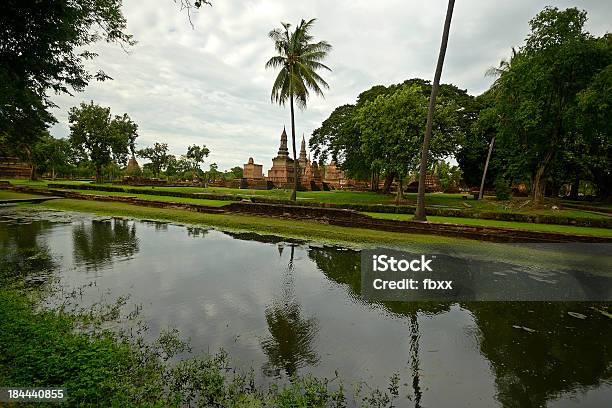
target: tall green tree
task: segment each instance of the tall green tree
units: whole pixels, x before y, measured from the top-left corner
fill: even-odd
[[[155,142],[152,147],[147,147],[138,151],[137,154],[140,157],[150,160],[152,169],[155,177],[159,177],[162,170],[167,166],[169,159],[168,151],[168,147],[167,143],[161,143]]]
[[[499,121],[498,115],[494,105],[493,91],[489,90],[474,99],[473,110],[474,117],[465,130],[465,138],[458,150],[455,157],[462,171],[465,182],[470,187],[476,187],[481,184],[485,163],[489,148],[490,143],[497,134],[497,129]],[[489,165],[486,176],[485,185],[491,187],[501,170],[496,166],[497,162]]]
[[[185,177],[186,173],[193,173],[193,163],[188,159],[184,156],[177,157],[173,155],[169,155],[168,158],[165,172],[167,176],[172,177]]]
[[[69,140],[65,139],[59,139],[52,137],[47,131],[32,148],[33,153],[32,155],[33,159],[31,164],[34,174],[41,173],[50,172],[54,181],[58,172],[66,170],[74,161],[74,156],[71,145]]]
[[[296,145],[294,103],[301,109],[306,109],[307,101],[311,91],[318,95],[323,96],[323,88],[329,88],[329,84],[316,72],[322,69],[330,71],[332,70],[322,63],[331,49],[331,45],[325,41],[313,42],[314,38],[310,32],[316,19],[312,19],[308,21],[301,20],[294,31],[290,31],[291,24],[281,22],[283,29],[274,29],[268,35],[273,41],[277,55],[270,58],[266,64],[266,68],[280,69],[272,87],[271,100],[283,106],[288,102],[290,106],[292,134],[292,142],[294,166],[294,188],[291,195],[291,200],[296,200],[299,183],[299,176]]]
[[[224,175],[228,180],[238,179],[243,178],[243,168],[238,166],[236,166],[225,172]]]
[[[592,125],[580,119],[578,106],[581,92],[587,89],[595,76],[612,63],[612,48],[607,40],[593,37],[583,28],[587,18],[586,12],[573,8],[562,10],[548,6],[530,21],[531,31],[525,43],[511,59],[508,68],[502,72],[494,88],[497,112],[499,116],[499,146],[508,156],[511,165],[508,169],[512,176],[517,176],[516,172],[526,172],[531,179],[533,200],[535,204],[542,203],[549,178],[558,179],[558,174],[553,175],[553,170],[576,166],[583,159],[569,160],[567,154],[577,147],[588,145],[587,139],[598,134],[609,138],[609,133],[592,132]],[[587,126],[576,127],[580,123]],[[575,143],[581,140],[586,143]]]
[[[368,103],[374,103],[379,97],[387,98],[408,87],[416,87],[420,96],[425,100],[431,93],[431,82],[418,78],[413,78],[398,84],[394,84],[389,86],[377,85],[363,92],[359,95],[355,104],[343,105],[335,109],[319,128],[315,129],[310,140],[310,147],[314,157],[323,163],[330,158],[335,161],[351,178],[364,179],[374,177],[373,186],[378,184],[377,180],[379,175],[385,175],[385,187],[390,187],[392,182],[399,175],[389,166],[381,166],[380,158],[366,156],[363,149],[365,141],[360,127],[356,122],[357,113]],[[474,98],[465,91],[451,84],[441,84],[439,91],[441,103],[445,107],[441,110],[436,107],[434,127],[434,134],[439,134],[438,129],[445,127],[452,135],[453,142],[463,144],[464,137],[456,137],[462,135],[470,136],[474,123],[478,118],[478,113],[481,108],[481,104],[476,102]],[[387,116],[389,120],[396,115],[396,111],[406,112],[411,115],[408,105],[401,105],[404,98],[391,98],[399,105],[380,112]],[[454,104],[456,111],[448,110],[448,104]],[[449,128],[448,123],[452,116],[453,128]],[[391,145],[396,146],[396,139],[390,139]],[[371,120],[384,119],[374,116]],[[425,116],[421,125],[425,126]]]
[[[608,200],[612,192],[612,64],[609,65],[594,76],[589,86],[578,94],[577,117],[575,122],[580,136],[577,140],[577,146],[570,150],[574,157],[579,159],[584,177],[590,179],[594,184],[597,191],[598,198],[603,201]],[[604,38],[608,45],[612,44],[612,35],[609,34]],[[577,187],[573,192],[578,193]]]
[[[97,54],[87,49],[89,45],[101,40],[127,46],[134,44],[132,37],[126,33],[126,22],[121,10],[121,0],[67,0],[37,1],[5,0],[0,3],[0,89],[0,133],[12,146],[17,146],[31,156],[30,148],[55,119],[48,108],[56,106],[49,99],[51,94],[79,92],[93,79],[104,80],[110,78],[103,71],[89,72],[86,68],[86,62],[95,58]]]
[[[209,156],[210,150],[204,145],[200,146],[196,145],[189,145],[185,158],[191,161],[193,170],[196,174],[201,175],[202,171],[200,164],[204,162],[204,158]]]
[[[70,135],[70,140],[74,147],[89,157],[96,170],[96,183],[102,183],[102,167],[109,164],[114,160],[119,163],[124,164],[137,136],[137,126],[126,114],[112,118],[110,108],[97,105],[92,102],[88,104],[81,103],[79,107],[74,107],[69,111]]]
[[[426,221],[425,206],[425,180],[427,167],[429,144],[433,129],[433,118],[437,94],[439,86],[447,46],[455,0],[449,0],[445,20],[442,39],[435,73],[429,102],[426,129],[423,141],[421,153],[421,159],[419,169],[419,183],[417,199],[417,204],[414,219],[418,221]]]
[[[367,102],[356,111],[355,120],[361,135],[361,153],[364,159],[383,172],[396,174],[400,181],[396,196],[399,202],[402,198],[401,180],[411,171],[418,169],[423,127],[427,120],[427,98],[418,84],[406,84],[389,95],[379,95],[373,102]],[[435,112],[435,128],[432,133],[430,155],[438,160],[451,155],[462,141],[463,133],[458,125],[459,109],[453,99],[441,97]]]

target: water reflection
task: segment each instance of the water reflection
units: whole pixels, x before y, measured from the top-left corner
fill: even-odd
[[[296,299],[294,287],[294,266],[295,244],[290,244],[290,260],[283,274],[280,296],[274,298],[272,304],[266,306],[265,315],[268,328],[270,335],[261,341],[261,345],[268,359],[263,368],[264,375],[278,377],[282,372],[290,377],[296,375],[301,367],[316,365],[319,360],[314,348],[314,344],[318,331],[318,324],[316,318],[303,316],[302,308]],[[278,245],[281,256],[285,245]]]
[[[460,305],[472,313],[478,328],[481,352],[491,363],[494,370],[499,402],[505,407],[539,407],[563,393],[578,389],[585,389],[612,381],[612,325],[609,318],[597,313],[594,309],[605,307],[600,304],[572,302],[470,302]],[[452,304],[433,302],[377,302],[390,312],[407,317],[410,328],[410,367],[415,408],[421,405],[419,338],[419,315],[434,315],[448,312]],[[310,248],[308,255],[331,281],[348,286],[352,298],[360,300],[361,288],[360,256],[358,251],[342,250],[331,248]],[[589,317],[583,320],[569,315],[573,311]]]
[[[136,232],[136,222],[122,219],[113,218],[112,220],[100,220],[82,221],[74,225],[72,233],[74,246],[74,255],[75,263],[80,266],[84,266],[89,270],[91,269],[96,270],[106,266],[112,263],[114,257],[127,258],[133,256],[139,249],[139,241]]]
[[[586,389],[612,380],[612,325],[610,319],[596,313],[590,308],[596,306],[579,303],[539,302],[526,303],[502,302],[491,303],[479,302],[465,305],[473,314],[481,334],[480,349],[492,364],[495,375],[499,401],[506,407],[537,407],[544,406],[558,395],[574,390]],[[568,312],[579,312],[589,316],[583,320],[571,316]],[[526,327],[534,332],[516,327]]]
[[[0,283],[6,280],[12,280],[16,278],[25,279],[26,283],[33,285],[44,283],[48,280],[48,275],[55,269],[56,265],[48,245],[43,241],[39,239],[40,235],[54,227],[54,223],[44,220],[13,223],[8,219],[0,216]]]
[[[200,237],[205,238],[208,233],[210,230],[206,228],[196,227],[191,227],[187,226],[186,229],[189,237],[199,238]]]
[[[195,349],[212,351],[223,346],[247,368],[252,366],[267,376],[279,377],[310,373],[330,377],[336,368],[347,381],[368,378],[372,385],[385,388],[390,375],[399,370],[403,395],[411,394],[410,407],[465,405],[475,406],[536,407],[577,399],[582,406],[599,406],[583,391],[595,392],[609,401],[612,397],[612,320],[590,307],[605,309],[609,304],[522,302],[470,302],[458,304],[439,302],[366,302],[361,297],[360,252],[341,248],[321,247],[257,234],[222,234],[214,230],[120,220],[97,220],[84,217],[60,228],[56,222],[26,221],[0,217],[0,248],[16,260],[30,257],[25,251],[32,249],[58,254],[66,281],[78,285],[92,277],[82,272],[92,268],[100,271],[97,282],[120,293],[127,287],[143,304],[153,327],[175,325],[196,343]],[[40,260],[39,268],[51,268],[50,257]]]
[[[449,310],[450,304],[427,302],[378,302],[390,312],[407,317],[409,328],[409,335],[408,339],[409,347],[409,365],[413,398],[415,408],[421,408],[422,391],[420,384],[420,358],[419,347],[420,343],[419,320],[419,314],[426,314],[435,315]],[[361,285],[360,252],[348,249],[324,247],[325,248],[309,248],[308,255],[328,278],[336,283],[348,286],[351,297],[356,300],[361,301]]]

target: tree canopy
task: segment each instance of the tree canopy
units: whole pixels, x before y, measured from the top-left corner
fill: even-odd
[[[192,164],[192,168],[198,175],[202,174],[202,170],[200,164],[204,162],[204,158],[209,156],[210,150],[204,145],[200,146],[196,145],[189,145],[185,158],[189,160]]]
[[[69,111],[70,135],[70,140],[74,147],[88,157],[96,168],[96,182],[102,182],[101,167],[114,162],[125,164],[127,157],[135,142],[138,127],[126,114],[112,118],[110,108],[100,106],[92,102],[89,104],[81,103],[79,107],[74,107]]]
[[[594,97],[599,100],[590,105],[586,101],[595,94],[588,91],[592,84],[595,88],[606,82],[606,72],[612,61],[612,48],[609,36],[597,39],[585,30],[586,12],[573,8],[562,10],[548,6],[530,21],[531,31],[524,44],[512,57],[492,88],[495,112],[498,116],[498,158],[501,154],[508,163],[505,167],[507,179],[527,179],[531,181],[534,202],[540,203],[544,195],[547,183],[564,180],[564,173],[582,174],[581,165],[590,161],[589,156],[595,153],[598,157],[607,154],[605,149],[595,152],[588,147],[596,143],[609,146],[610,133],[597,121],[585,120],[585,115],[595,118],[612,115],[612,107],[600,103],[606,94]]]
[[[354,104],[343,105],[335,109],[319,128],[315,129],[309,143],[315,159],[323,162],[330,158],[338,163],[352,178],[367,178],[374,171],[404,175],[415,168],[426,119],[428,97],[431,90],[431,82],[415,77],[402,83],[388,86],[377,85],[361,93]],[[432,154],[437,159],[453,153],[462,142],[466,133],[471,132],[471,128],[478,115],[478,110],[473,97],[454,85],[442,84],[440,90],[440,98],[436,110]]]
[[[134,44],[132,36],[126,33],[126,22],[121,11],[121,0],[96,0],[82,1],[70,0],[36,1],[7,0],[0,3],[0,98],[0,133],[12,145],[31,145],[55,119],[48,109],[54,105],[49,98],[51,93],[69,93],[81,91],[92,79],[103,80],[110,78],[102,70],[92,73],[86,69],[85,62],[93,59],[98,55],[86,48],[93,43],[102,40],[128,46]]]
[[[145,158],[150,160],[152,170],[155,177],[159,177],[161,171],[165,169],[168,163],[170,157],[168,154],[168,147],[167,143],[161,143],[155,142],[152,147],[147,147],[138,151],[137,154],[140,157]]]

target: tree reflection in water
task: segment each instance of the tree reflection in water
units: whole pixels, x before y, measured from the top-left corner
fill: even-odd
[[[196,227],[190,227],[188,226],[186,227],[188,234],[189,237],[197,238],[201,237],[204,238],[208,234],[210,230],[206,228]]]
[[[473,302],[462,306],[471,311],[481,332],[480,347],[482,353],[491,363],[495,375],[498,398],[504,407],[534,407],[547,406],[549,401],[564,393],[582,390],[612,381],[612,325],[609,319],[591,308],[602,309],[607,305],[572,302]],[[584,320],[573,317],[567,312],[578,312],[587,316]],[[526,327],[535,331],[529,332],[512,326]]]
[[[311,247],[308,252],[309,257],[315,262],[317,266],[325,275],[329,279],[337,283],[348,286],[349,296],[362,303],[361,294],[361,257],[358,251],[336,248],[319,248]],[[394,313],[408,317],[410,332],[409,342],[410,358],[409,364],[412,378],[412,389],[415,408],[421,408],[422,391],[420,384],[420,358],[419,353],[420,337],[418,318],[419,314],[435,314],[448,311],[451,305],[447,303],[417,302],[378,302],[388,310]]]
[[[0,229],[0,282],[18,278],[26,279],[26,283],[33,285],[47,282],[48,276],[57,266],[47,244],[40,238],[44,231],[51,229],[54,224],[44,219],[30,222],[23,222],[15,224],[3,223]]]
[[[294,288],[294,267],[293,263],[295,244],[290,244],[290,260],[283,277],[281,295],[266,307],[265,314],[270,335],[261,341],[261,345],[268,359],[263,368],[264,375],[278,377],[282,372],[290,377],[294,376],[301,367],[318,364],[319,358],[314,349],[314,342],[318,333],[318,324],[316,319],[304,317],[300,305],[295,297]],[[282,245],[279,245],[279,252],[282,256]]]
[[[609,319],[592,308],[603,310],[610,304],[591,304],[572,302],[470,302],[459,305],[464,309],[471,312],[479,330],[480,351],[490,362],[494,372],[497,391],[497,398],[504,407],[540,407],[564,393],[584,390],[612,380],[612,348],[609,341],[612,337],[612,326]],[[332,248],[310,248],[309,256],[330,280],[348,287],[349,295],[357,301],[364,302],[361,297],[360,255],[358,251],[337,250]],[[410,325],[410,362],[413,393],[416,407],[420,407],[422,395],[419,372],[419,335],[418,315],[443,313],[450,310],[451,303],[419,302],[377,302],[390,312],[407,317]],[[577,312],[589,316],[583,320],[571,316],[567,312]],[[536,331],[530,332],[519,328],[524,326]]]
[[[139,244],[136,232],[136,222],[114,218],[111,220],[100,220],[84,221],[74,226],[73,231],[74,255],[75,262],[79,265],[85,266],[88,269],[96,269],[112,264],[113,257],[121,257],[125,258],[133,256],[139,249]]]

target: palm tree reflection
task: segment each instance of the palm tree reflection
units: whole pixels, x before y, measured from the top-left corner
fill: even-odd
[[[417,312],[414,311],[409,314],[410,328],[410,366],[412,378],[412,385],[415,401],[415,408],[420,408],[421,406],[422,393],[420,385],[419,368],[420,364],[419,355],[419,343],[420,337]]]
[[[319,358],[314,349],[313,344],[318,333],[318,323],[315,317],[305,317],[294,293],[294,268],[293,264],[295,244],[290,244],[290,261],[283,277],[281,295],[266,307],[265,314],[270,335],[261,341],[261,345],[269,360],[263,367],[264,375],[278,377],[282,372],[290,377],[294,376],[301,367],[318,364]]]

